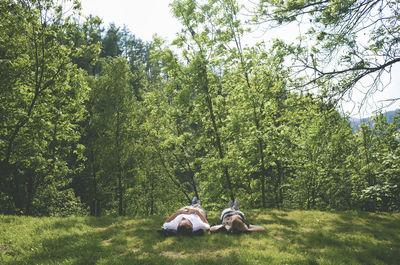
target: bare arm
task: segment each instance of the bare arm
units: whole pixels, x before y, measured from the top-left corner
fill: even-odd
[[[249,225],[248,231],[263,231],[265,230],[264,227],[256,225]]]
[[[221,228],[222,227],[224,226],[221,224],[220,225],[216,225],[211,227],[210,230],[210,232],[214,232]]]
[[[195,214],[197,214],[204,223],[209,224],[205,217],[197,210],[193,210]]]
[[[169,222],[176,218],[176,217],[181,213],[177,212],[175,213],[166,219],[165,222]]]

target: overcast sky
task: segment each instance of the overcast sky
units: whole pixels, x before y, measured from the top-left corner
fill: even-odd
[[[169,5],[174,0],[81,0],[84,15],[90,14],[99,16],[103,21],[105,25],[114,23],[118,26],[126,25],[132,34],[145,41],[151,41],[154,33],[169,41],[173,40],[176,33],[180,31],[181,27],[177,19],[175,19],[171,13]],[[395,65],[392,70],[392,81],[390,86],[385,89],[383,93],[375,93],[373,97],[367,103],[361,113],[362,116],[370,116],[375,109],[381,107],[383,103],[380,101],[390,98],[400,98],[400,65]],[[355,91],[353,96],[356,100],[355,104],[349,103],[344,105],[345,112],[350,112],[354,105],[356,107],[351,116],[358,116],[357,111],[362,98],[362,94]],[[279,37],[289,40],[294,38],[298,33],[294,30],[283,30],[279,29],[275,34],[280,34]],[[386,109],[390,110],[397,109],[400,107],[400,101]],[[259,35],[257,41],[259,41],[266,36]],[[271,36],[270,31],[267,36]],[[247,0],[240,0],[243,2]]]
[[[169,4],[174,1],[170,0],[89,0],[81,0],[83,11],[86,15],[90,14],[100,16],[105,24],[114,23],[118,26],[126,25],[131,32],[136,36],[145,41],[151,41],[153,34],[157,33],[160,36],[171,41],[174,37],[176,32],[180,31],[180,23],[171,15]]]

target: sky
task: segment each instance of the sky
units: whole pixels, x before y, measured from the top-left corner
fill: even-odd
[[[99,16],[105,24],[114,23],[118,26],[126,25],[129,30],[136,36],[145,41],[151,41],[152,37],[155,33],[167,40],[173,40],[175,33],[180,31],[180,24],[178,20],[174,18],[170,11],[169,4],[173,2],[172,0],[90,0],[81,0],[82,8],[84,14],[88,15],[90,14]]]
[[[132,34],[145,41],[151,41],[154,34],[156,34],[164,39],[171,41],[175,38],[177,32],[181,30],[180,22],[172,16],[169,5],[174,0],[81,0],[82,7],[84,15],[97,15],[102,19],[105,25],[113,23],[117,26],[121,26],[126,25]],[[355,90],[353,94],[355,101],[343,104],[343,110],[352,116],[366,117],[372,115],[373,111],[387,104],[384,100],[391,98],[400,98],[400,64],[393,66],[391,84],[382,92],[377,92],[365,103],[360,111],[358,110],[364,94],[359,93]],[[274,36],[278,36],[287,41],[293,41],[297,35],[298,31],[294,28],[285,30],[279,29],[274,32],[268,32],[268,36],[260,34],[257,39],[258,42],[263,38]],[[386,110],[400,109],[400,100],[399,102],[383,109]]]

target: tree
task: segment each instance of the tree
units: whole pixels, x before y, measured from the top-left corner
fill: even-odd
[[[120,44],[122,36],[122,34],[119,29],[116,25],[112,23],[109,27],[105,36],[102,40],[102,43],[103,47],[100,56],[103,57],[108,57],[106,56],[114,57],[121,56],[123,51],[122,50]]]
[[[212,134],[211,144],[215,151],[216,156],[208,161],[208,166],[212,165],[216,166],[217,170],[213,169],[215,176],[221,176],[223,183],[221,188],[225,188],[230,199],[234,200],[234,189],[231,175],[229,171],[226,155],[227,150],[221,135],[223,124],[225,112],[223,106],[217,103],[223,96],[218,89],[220,78],[212,69],[219,67],[218,62],[218,57],[221,51],[210,49],[214,45],[221,45],[223,48],[223,42],[228,40],[221,40],[218,44],[218,36],[213,34],[217,29],[213,28],[212,15],[218,15],[219,9],[214,6],[215,1],[210,1],[202,6],[194,0],[187,1],[174,1],[172,5],[172,9],[175,16],[182,22],[183,30],[181,35],[174,43],[179,47],[184,48],[183,53],[188,63],[187,72],[191,86],[197,90],[201,100],[198,106],[203,111],[207,111],[207,120],[203,120],[206,132]],[[218,110],[218,106],[223,107]],[[210,184],[217,183],[211,181]],[[209,137],[205,136],[204,140]]]
[[[357,191],[354,201],[362,208],[369,211],[389,211],[398,210],[399,206],[398,201],[399,177],[398,156],[399,144],[398,140],[399,120],[399,116],[396,115],[393,122],[388,122],[387,117],[382,113],[371,119],[370,124],[362,123],[360,126],[361,129],[356,133],[358,145],[357,151],[352,158],[352,164],[355,165],[353,176],[356,180],[355,190]]]
[[[142,193],[150,182],[145,180],[151,175],[159,176],[153,172],[158,170],[146,165],[147,161],[150,165],[155,160],[148,157],[153,157],[157,152],[149,154],[141,149],[142,142],[136,140],[143,137],[143,142],[147,142],[146,132],[142,131],[142,124],[145,120],[145,107],[143,103],[145,93],[153,83],[158,83],[157,70],[157,62],[151,62],[149,54],[152,46],[143,42],[130,33],[126,26],[121,30],[116,25],[111,25],[102,41],[103,44],[101,54],[107,57],[97,61],[94,68],[95,72],[91,71],[92,67],[88,68],[90,73],[96,74],[88,77],[89,85],[92,89],[86,105],[88,112],[86,119],[82,124],[84,134],[81,143],[87,147],[85,155],[88,159],[84,170],[75,180],[74,187],[85,201],[91,205],[91,214],[98,215],[110,212],[120,214],[121,202],[122,200],[122,215],[128,210],[137,213],[147,213],[156,211],[157,200],[147,200],[148,193]],[[94,25],[87,27],[96,37],[101,26],[95,23],[99,22],[94,18]],[[120,137],[110,137],[115,133],[110,126],[114,128],[120,128]],[[120,152],[115,152],[116,138],[119,138]],[[159,182],[152,178],[154,186],[149,189],[154,192]],[[115,113],[120,113],[120,122],[115,123]],[[117,172],[121,177],[122,185],[118,184]],[[122,193],[114,190],[115,186],[117,190],[122,189]],[[142,201],[141,193],[146,200]],[[82,57],[83,61],[90,58]],[[84,35],[89,34],[84,29]],[[104,150],[110,152],[104,155]],[[117,160],[121,161],[119,166]],[[148,207],[144,205],[154,205]]]
[[[126,178],[125,163],[128,159],[130,145],[132,144],[129,133],[131,124],[133,103],[135,99],[133,93],[131,93],[129,84],[132,77],[129,67],[125,59],[121,57],[110,58],[101,60],[102,70],[99,76],[95,81],[92,91],[93,103],[93,124],[97,137],[94,148],[94,159],[99,161],[102,165],[100,169],[108,187],[105,187],[112,193],[113,187],[115,187],[115,195],[118,201],[117,206],[119,215],[125,215],[123,199],[125,187],[124,184]],[[98,146],[102,147],[99,150]],[[94,182],[93,185],[98,185]]]
[[[0,38],[0,63],[1,115],[0,170],[1,196],[7,198],[7,206],[1,207],[10,213],[41,214],[51,214],[52,201],[67,189],[72,173],[80,167],[79,160],[83,159],[81,155],[84,147],[77,144],[80,134],[77,125],[85,113],[82,103],[87,95],[87,85],[84,79],[84,72],[78,69],[72,62],[71,57],[78,56],[80,49],[71,41],[78,24],[72,21],[79,7],[77,3],[72,4],[71,13],[65,13],[62,6],[52,1],[24,1],[1,1],[0,6],[2,17],[0,24],[2,34]],[[49,187],[46,193],[44,187]]]
[[[323,97],[336,101],[343,99],[347,95],[351,96],[354,87],[361,89],[366,97],[377,91],[385,88],[388,84],[383,77],[385,72],[390,72],[393,65],[400,62],[400,33],[398,0],[371,1],[367,0],[341,0],[337,1],[323,0],[311,0],[307,1],[287,0],[283,1],[267,0],[261,0],[255,13],[254,22],[275,26],[279,26],[293,22],[301,23],[304,28],[309,27],[307,33],[311,41],[307,42],[305,36],[300,43],[302,53],[293,55],[297,62],[298,69],[295,74],[307,75],[307,80],[296,87],[303,89],[319,89]],[[399,100],[398,98],[388,98],[392,102]]]
[[[81,52],[72,56],[73,62],[75,64],[80,68],[86,70],[89,75],[95,75],[99,73],[100,69],[99,65],[97,61],[101,50],[102,39],[101,35],[104,30],[102,27],[100,18],[91,16],[89,16],[85,22],[78,25],[74,32],[73,37],[73,42],[75,47],[82,50]]]
[[[303,116],[303,120],[299,127],[299,134],[296,140],[298,147],[295,157],[297,166],[297,172],[296,177],[292,182],[292,186],[295,187],[295,201],[302,207],[309,209],[322,208],[349,209],[352,207],[351,202],[351,194],[352,190],[351,173],[348,169],[348,156],[355,151],[354,140],[351,128],[346,119],[342,117],[331,105],[327,105],[322,102],[313,100],[309,102],[306,97]]]

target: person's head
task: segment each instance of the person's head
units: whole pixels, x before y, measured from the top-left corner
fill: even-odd
[[[177,232],[179,234],[188,235],[192,234],[193,230],[193,225],[190,220],[186,219],[187,218],[182,218],[178,225]]]
[[[225,227],[226,227],[227,231],[235,233],[245,232],[248,231],[248,227],[247,226],[240,215],[234,215],[230,217]]]

